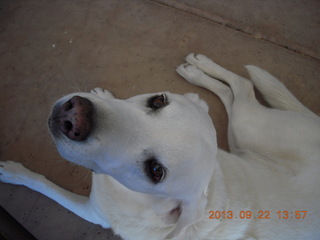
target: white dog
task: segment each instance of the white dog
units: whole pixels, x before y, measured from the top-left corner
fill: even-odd
[[[186,240],[231,239],[235,240],[248,239],[320,239],[320,118],[305,107],[277,80],[265,71],[253,66],[247,66],[252,82],[274,109],[264,107],[257,102],[251,82],[219,66],[203,55],[189,54],[186,59],[188,63],[180,66],[176,71],[191,83],[208,89],[218,95],[225,106],[229,119],[228,130],[230,153],[217,149],[215,129],[208,114],[208,106],[194,94],[176,95],[168,92],[135,96],[126,100],[115,99],[110,93],[99,88],[87,93],[76,93],[64,97],[55,104],[49,122],[50,128],[60,154],[68,160],[93,170],[93,184],[90,197],[80,196],[67,191],[50,182],[44,177],[28,170],[18,163],[0,162],[0,181],[24,185],[44,194],[88,221],[110,228],[125,239],[150,240],[177,239]]]

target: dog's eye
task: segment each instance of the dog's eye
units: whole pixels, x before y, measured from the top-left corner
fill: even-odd
[[[157,96],[151,97],[148,101],[148,107],[152,108],[153,110],[157,110],[164,107],[169,104],[168,103],[167,98],[165,94],[162,94]]]
[[[154,183],[158,183],[162,181],[165,178],[166,170],[162,165],[155,160],[153,159],[149,159],[151,160],[146,161],[146,164],[145,169],[146,173]]]

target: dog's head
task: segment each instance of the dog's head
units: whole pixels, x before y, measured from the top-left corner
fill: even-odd
[[[205,190],[211,178],[215,165],[215,157],[217,150],[215,129],[208,114],[208,106],[195,94],[180,95],[168,93],[144,94],[124,100],[116,99],[109,93],[100,89],[96,89],[90,93],[77,93],[68,95],[57,101],[53,108],[49,121],[49,126],[59,152],[63,157],[70,161],[86,167],[97,173],[101,173],[110,175],[131,190],[176,199],[181,203],[181,214],[175,231],[172,236],[176,235],[184,228],[200,218],[206,204]]]

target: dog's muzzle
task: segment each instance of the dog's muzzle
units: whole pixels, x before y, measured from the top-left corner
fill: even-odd
[[[93,106],[92,102],[85,98],[78,96],[73,96],[73,97],[61,105],[58,106],[56,105],[53,110],[49,122],[50,129],[54,136],[58,133],[62,133],[70,139],[74,141],[83,141],[87,139],[89,135],[92,130],[92,124]]]

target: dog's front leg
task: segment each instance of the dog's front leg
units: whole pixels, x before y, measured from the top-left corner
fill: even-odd
[[[90,222],[101,225],[106,228],[110,227],[109,223],[105,221],[101,221],[98,214],[94,211],[90,204],[90,199],[87,197],[75,194],[68,191],[47,180],[44,176],[33,172],[29,170],[19,163],[11,161],[4,162],[0,162],[0,181],[7,183],[19,185],[23,185],[27,187],[43,194],[52,199],[61,205],[74,213],[79,216]]]

